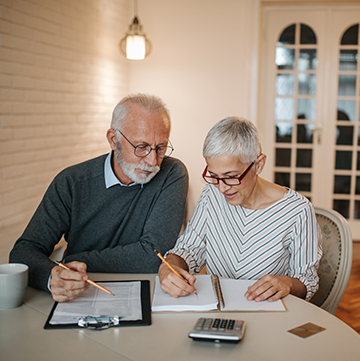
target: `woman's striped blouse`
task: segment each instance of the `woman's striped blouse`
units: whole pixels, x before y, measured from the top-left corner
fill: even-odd
[[[212,185],[205,185],[193,215],[189,221],[183,235],[179,237],[173,249],[168,252],[178,255],[186,261],[191,273],[199,272],[206,263],[207,273],[229,278],[244,279],[259,279],[266,274],[277,275],[286,275],[297,278],[304,283],[307,289],[307,301],[311,298],[318,288],[318,277],[316,271],[322,254],[320,229],[317,223],[313,206],[306,198],[291,189],[278,201],[265,209],[253,210],[230,205],[218,189]]]

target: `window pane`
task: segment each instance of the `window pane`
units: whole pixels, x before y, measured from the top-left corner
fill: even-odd
[[[353,127],[351,126],[337,126],[336,143],[336,145],[352,145],[353,143]]]
[[[356,93],[356,75],[339,75],[338,95],[341,96],[354,96]]]
[[[274,115],[276,120],[292,120],[293,118],[294,100],[291,98],[277,98],[279,97],[275,98],[275,113]]]
[[[279,143],[291,143],[292,132],[293,130],[293,125],[288,123],[276,123],[276,142]]]
[[[338,115],[338,120],[347,120],[354,121],[355,119],[355,101],[339,100],[338,100],[337,104],[338,110],[337,117]]]
[[[294,69],[295,67],[295,50],[293,49],[289,49],[278,47],[276,49],[276,53],[275,62],[278,67],[278,69]]]
[[[311,168],[312,166],[312,149],[297,149],[296,158],[296,167],[300,167],[302,168],[306,167],[307,168]]]
[[[346,71],[356,71],[357,69],[357,58],[358,60],[357,50],[341,50],[340,53],[339,66],[339,70]]]
[[[300,192],[303,191],[310,192],[311,190],[311,174],[296,173],[295,180],[295,190]]]
[[[356,187],[355,194],[359,195],[360,193],[360,178],[358,175],[356,178]]]
[[[298,66],[298,70],[313,70],[317,69],[317,62],[318,64],[317,55],[317,50],[315,49],[300,49],[299,54]]]
[[[333,209],[337,211],[341,214],[346,218],[348,219],[349,217],[349,208],[350,204],[349,200],[333,200]]]
[[[351,176],[349,176],[335,175],[334,180],[334,193],[337,194],[350,194],[351,186]]]
[[[357,168],[355,169],[360,170],[360,153],[358,150],[357,155]]]
[[[308,26],[304,24],[301,24],[300,37],[300,44],[316,44],[316,38],[315,34],[312,29]]]
[[[316,83],[316,75],[314,74],[300,73],[298,75],[298,94],[305,95],[315,95]]]
[[[297,115],[298,119],[303,119],[314,120],[315,118],[315,112],[316,104],[315,99],[298,99],[298,104]]]
[[[308,124],[298,124],[297,127],[297,143],[306,143],[310,144],[313,143],[313,126]]]
[[[284,167],[290,167],[291,163],[291,149],[277,148],[276,149],[276,153],[275,166]]]
[[[335,169],[347,170],[351,170],[352,166],[352,151],[336,151]]]
[[[293,24],[286,28],[282,33],[277,44],[278,45],[291,44],[295,44],[295,24]]]
[[[359,26],[358,24],[351,27],[347,30],[345,32],[341,40],[341,45],[357,45],[358,43],[358,30]]]
[[[354,204],[354,219],[360,219],[360,201],[355,201]]]
[[[275,172],[275,183],[286,187],[290,187],[290,173],[280,172]]]
[[[278,74],[276,78],[276,94],[279,95],[293,95],[294,93],[294,75],[290,74]]]

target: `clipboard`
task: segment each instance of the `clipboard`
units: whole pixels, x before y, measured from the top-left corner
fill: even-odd
[[[113,281],[99,281],[99,283],[121,283],[140,282],[140,295],[141,301],[142,319],[134,320],[121,320],[121,316],[120,318],[117,323],[116,323],[104,328],[112,327],[135,326],[142,326],[151,325],[151,314],[150,291],[150,280],[137,280],[117,281],[111,280]],[[57,329],[84,328],[79,326],[77,322],[69,323],[51,324],[52,319],[59,302],[55,302],[44,326],[44,329]],[[101,327],[96,329],[102,329]]]

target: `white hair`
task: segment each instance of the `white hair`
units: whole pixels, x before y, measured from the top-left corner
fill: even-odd
[[[232,117],[228,117],[215,124],[208,133],[205,139],[203,147],[203,158],[210,158],[231,155],[235,156],[243,163],[250,163],[257,160],[257,158],[261,153],[261,147],[260,136],[257,129],[253,123],[244,118]]]
[[[165,113],[170,123],[170,113],[165,104],[159,97],[153,95],[138,93],[139,94],[129,95],[123,98],[116,106],[113,111],[111,125],[111,129],[118,129],[121,131],[128,116],[129,110],[130,105],[137,105],[148,111],[152,113],[156,113],[160,114]]]

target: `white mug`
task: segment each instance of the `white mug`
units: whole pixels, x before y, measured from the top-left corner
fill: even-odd
[[[14,263],[10,263],[6,264],[0,264],[0,309],[8,309],[18,307],[21,305],[25,295],[28,284],[28,266],[24,264]]]

